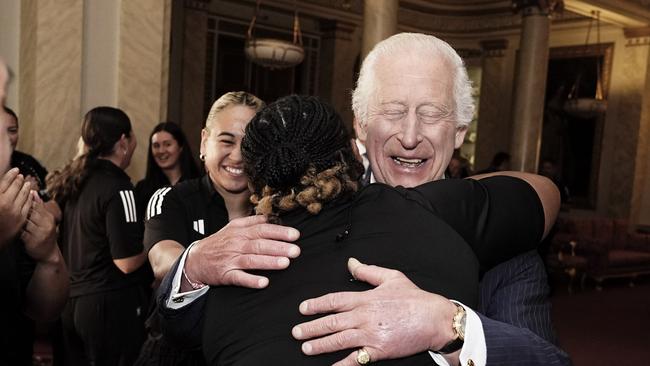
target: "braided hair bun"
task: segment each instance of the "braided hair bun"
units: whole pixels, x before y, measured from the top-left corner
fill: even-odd
[[[264,196],[273,197],[270,205],[282,210],[292,209],[294,205],[289,202],[295,198],[296,204],[307,207],[312,204],[330,200],[351,188],[350,183],[354,183],[354,191],[364,168],[356,159],[352,151],[350,137],[339,115],[329,106],[315,97],[291,95],[278,100],[260,111],[247,126],[241,147],[245,170],[252,184],[254,193],[253,202]],[[338,182],[333,184],[337,189],[332,187],[332,180],[322,174],[326,172],[328,177],[335,178]],[[307,196],[313,197],[305,200],[305,194],[300,195],[303,191],[312,193]]]

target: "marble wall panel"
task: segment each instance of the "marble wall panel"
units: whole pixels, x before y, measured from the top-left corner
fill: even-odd
[[[650,73],[646,72],[645,81],[640,108],[641,112],[639,124],[639,128],[637,148],[631,205],[631,211],[630,218],[632,223],[636,225],[641,225],[646,227],[650,227]],[[646,70],[650,70],[650,53],[646,58]],[[650,49],[650,46],[645,47]]]
[[[477,138],[475,148],[475,170],[480,170],[488,167],[492,158],[498,151],[510,151],[511,120],[512,80],[515,55],[515,50],[510,49],[497,52],[487,53],[483,56],[480,98],[477,129]]]
[[[630,215],[637,149],[639,139],[641,112],[644,96],[649,50],[649,46],[627,46],[620,49],[619,57],[615,59],[614,69],[612,75],[612,89],[610,95],[610,107],[607,116],[603,144],[603,152],[610,155],[604,157],[602,164],[606,164],[610,167],[605,170],[608,174],[606,187],[603,204],[607,215],[626,218]]]
[[[148,143],[148,137],[153,127],[161,121],[166,119],[167,103],[169,48],[169,32],[171,0],[141,0],[137,1],[121,1],[120,25],[117,98],[119,106],[129,115],[139,143],[128,172],[135,181],[143,177],[146,169],[146,162]]]
[[[82,0],[25,0],[21,4],[20,61],[21,66],[19,76],[21,83],[19,112],[21,131],[21,148],[32,154],[51,170],[62,165],[70,159],[74,152],[81,119],[80,103],[81,99],[82,29],[83,5]]]

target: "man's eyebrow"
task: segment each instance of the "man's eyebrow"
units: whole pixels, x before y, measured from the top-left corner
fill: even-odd
[[[234,138],[235,136],[236,135],[230,132],[224,131],[222,132],[221,132],[217,135],[218,137],[225,136]]]
[[[383,106],[393,104],[397,104],[402,106],[406,106],[406,103],[405,103],[401,101],[395,100],[390,100],[392,101],[388,101],[379,103],[380,106]]]

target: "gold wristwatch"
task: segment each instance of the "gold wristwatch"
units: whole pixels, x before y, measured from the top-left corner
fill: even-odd
[[[463,306],[455,303],[456,307],[456,311],[453,317],[452,328],[454,332],[454,339],[442,348],[436,352],[446,354],[452,353],[462,348],[464,344],[465,333],[466,317],[466,312]]]

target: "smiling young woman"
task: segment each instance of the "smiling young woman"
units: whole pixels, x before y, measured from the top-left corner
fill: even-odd
[[[175,122],[162,122],[155,126],[150,135],[147,163],[146,177],[136,184],[135,191],[138,214],[141,218],[145,217],[147,205],[154,193],[161,188],[172,186],[179,182],[200,177],[199,171],[193,159],[191,149],[181,128]]]

